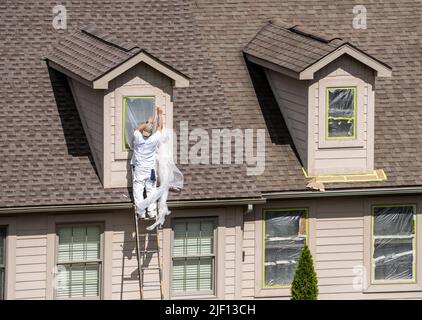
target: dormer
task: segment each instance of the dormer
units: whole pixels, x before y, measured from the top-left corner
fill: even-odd
[[[375,85],[375,77],[392,77],[392,68],[349,43],[338,38],[328,39],[314,35],[297,26],[289,26],[278,20],[267,23],[244,49],[245,57],[251,62],[262,66],[289,131],[307,176],[347,175],[352,174],[361,175],[375,173],[374,163],[374,123],[376,90]]]
[[[49,67],[57,70],[67,76],[68,82],[91,150],[98,174],[105,188],[113,188],[126,187],[130,185],[131,175],[129,160],[131,156],[130,143],[134,129],[133,122],[143,122],[151,115],[156,115],[156,106],[162,106],[164,110],[164,125],[168,128],[173,128],[173,88],[189,87],[189,80],[187,76],[157,58],[137,45],[122,41],[91,26],[71,34],[57,44],[45,58]]]

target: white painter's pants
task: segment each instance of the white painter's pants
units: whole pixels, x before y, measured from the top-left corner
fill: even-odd
[[[153,194],[156,190],[156,179],[151,181],[151,170],[147,170],[143,168],[138,167],[134,167],[133,172],[133,193],[135,205],[137,209],[137,212],[140,217],[145,217],[145,210],[139,210],[139,205],[144,198],[144,191],[145,189],[147,198],[152,192]],[[157,205],[155,200],[148,207],[148,215],[151,217],[155,217],[157,214]]]

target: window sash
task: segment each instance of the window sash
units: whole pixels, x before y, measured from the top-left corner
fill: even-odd
[[[135,99],[152,100],[153,106],[153,114],[152,114],[154,117],[155,103],[155,96],[124,96],[123,99],[123,113],[122,111],[123,116],[122,118],[123,126],[122,135],[123,133],[122,142],[122,150],[125,151],[129,148],[129,144],[127,140],[126,127],[126,117],[128,112],[127,111],[127,99]],[[147,120],[146,118],[145,121]]]
[[[263,236],[262,240],[263,244],[262,269],[262,288],[286,288],[290,287],[301,251],[308,239],[307,230],[308,208],[293,208],[291,209],[266,209],[263,213]],[[289,216],[291,216],[290,222],[298,223],[292,228],[291,226],[283,227],[289,219]],[[268,276],[273,273],[272,279],[280,283],[268,283]],[[269,218],[275,222],[281,225],[269,227]],[[275,232],[287,232],[290,233],[286,235],[280,234],[271,234]],[[278,277],[282,274],[289,278]],[[270,261],[269,258],[275,258]],[[298,218],[294,217],[299,214]],[[268,229],[270,233],[267,235]]]
[[[171,280],[171,294],[174,296],[199,295],[210,294],[215,294],[215,282],[216,248],[216,218],[210,218],[202,219],[200,218],[194,218],[190,219],[173,219],[172,238],[173,238],[172,245],[172,257]],[[185,224],[185,235],[184,240],[188,238],[189,231],[187,225],[196,222],[201,225],[207,223],[211,223],[212,227],[211,232],[211,239],[212,243],[210,248],[212,252],[202,253],[201,250],[202,240],[201,235],[196,236],[198,249],[196,254],[188,254],[187,241],[183,241],[184,249],[182,254],[179,253],[175,255],[175,240],[176,233],[175,229],[178,224]],[[201,277],[201,270],[197,269],[198,273],[196,278],[187,277],[187,264],[190,262],[200,264],[201,261],[209,261],[211,266],[208,278]],[[175,274],[176,268],[174,267],[183,262],[185,262],[184,273],[184,277],[179,279],[175,278]],[[201,284],[205,286],[205,280],[209,280],[210,290],[201,290]],[[196,283],[196,290],[189,290],[189,280],[192,287],[192,281]],[[177,282],[174,280],[182,281],[183,290],[177,290],[180,286],[180,284],[176,287]],[[192,270],[191,274],[196,271]]]
[[[371,255],[371,284],[384,283],[412,283],[416,281],[416,222],[417,216],[416,209],[416,205],[378,205],[372,207],[372,232]],[[400,226],[395,225],[391,234],[387,233],[385,229],[376,226],[376,213],[376,209],[386,211],[379,213],[379,216],[384,214],[387,224],[393,223],[394,215],[400,214],[407,215],[411,215],[411,221],[412,225],[409,226],[409,218],[403,217],[399,220]],[[410,270],[406,270],[406,264],[411,264]],[[380,273],[384,274],[383,278],[377,277]],[[376,230],[383,233],[381,234],[376,234]],[[394,251],[387,251],[390,247]],[[411,277],[407,272],[411,270]],[[411,255],[410,262],[408,256]],[[404,230],[399,231],[400,227]]]
[[[55,299],[100,299],[102,292],[102,286],[103,248],[103,227],[101,223],[90,223],[86,224],[61,224],[57,226],[56,241],[56,269],[65,268],[85,267],[84,278],[86,275],[86,267],[93,266],[97,266],[97,295],[90,295],[86,296],[87,284],[86,282],[82,282],[83,291],[83,295],[72,296],[72,288],[73,283],[68,283],[68,288],[61,291],[68,291],[70,295],[67,296],[57,288],[55,288]],[[59,257],[60,253],[59,250],[60,242],[59,231],[64,228],[71,228],[72,239],[70,243],[73,245],[73,237],[75,229],[85,229],[85,238],[82,247],[84,248],[81,251],[85,259],[76,259],[60,260]],[[88,246],[86,244],[90,241],[87,241],[89,236],[87,229],[94,227],[98,228],[98,240],[90,242],[98,244],[98,251],[97,258],[89,257],[87,253]],[[69,254],[72,255],[72,248],[69,248]],[[59,270],[56,275],[59,276]],[[58,281],[57,277],[55,281]]]
[[[334,140],[337,139],[356,139],[356,125],[357,105],[356,101],[357,97],[357,87],[327,87],[326,90],[326,139]],[[330,90],[343,90],[352,90],[353,94],[353,116],[349,117],[344,117],[330,116]],[[346,135],[340,136],[336,136],[330,135],[330,120],[345,121],[351,121],[353,124],[353,135],[350,136]]]

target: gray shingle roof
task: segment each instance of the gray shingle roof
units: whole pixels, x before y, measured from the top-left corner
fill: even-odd
[[[419,1],[390,1],[365,3],[368,13],[368,29],[352,29],[352,6],[348,0],[311,2],[307,1],[275,1],[271,0],[249,1],[200,0],[193,3],[182,0],[120,0],[108,1],[102,0],[66,1],[66,7],[69,14],[68,30],[54,30],[51,25],[51,9],[57,2],[51,1],[36,2],[28,11],[27,1],[17,0],[13,6],[0,5],[0,98],[0,153],[0,207],[63,204],[106,203],[128,201],[122,194],[128,195],[128,189],[103,189],[96,173],[89,147],[68,87],[62,75],[48,68],[41,58],[47,54],[47,49],[85,25],[93,24],[119,40],[109,40],[122,47],[121,43],[136,43],[158,58],[191,77],[189,88],[177,88],[174,92],[174,117],[176,128],[180,120],[189,120],[189,127],[200,127],[208,130],[215,127],[266,128],[266,161],[264,174],[257,177],[247,177],[243,166],[179,165],[186,178],[186,189],[172,199],[202,199],[255,196],[265,191],[305,190],[306,180],[279,111],[259,67],[250,65],[250,74],[241,51],[273,17],[305,28],[328,39],[339,37],[353,43],[366,52],[377,57],[394,68],[394,77],[377,79],[375,123],[375,168],[384,168],[388,178],[386,182],[325,185],[328,188],[413,186],[422,184],[422,53],[420,20],[422,7]],[[92,77],[103,70],[108,62],[104,61],[83,76]],[[62,55],[63,62],[72,63],[71,57]]]
[[[262,59],[291,70],[297,72],[301,71],[313,64],[345,43],[345,42],[338,38],[330,39],[319,38],[305,31],[297,26],[291,26],[275,19],[271,21],[259,31],[255,37],[245,47],[244,52],[258,58]]]

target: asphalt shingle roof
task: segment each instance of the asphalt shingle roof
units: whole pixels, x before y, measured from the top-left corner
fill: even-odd
[[[66,47],[66,37],[90,24],[114,37],[113,43],[124,48],[123,43],[134,43],[190,77],[190,87],[174,89],[174,118],[176,130],[180,120],[188,120],[190,128],[242,128],[266,130],[265,172],[257,177],[246,176],[244,165],[178,165],[185,176],[186,189],[172,199],[205,199],[258,196],[262,192],[304,190],[307,182],[280,113],[260,67],[246,63],[242,50],[274,16],[291,25],[299,25],[327,39],[342,38],[393,67],[393,77],[378,79],[376,83],[375,142],[375,167],[384,169],[388,178],[386,182],[342,184],[327,184],[326,188],[413,186],[422,184],[422,88],[421,1],[376,1],[365,4],[368,12],[368,29],[352,29],[353,5],[347,0],[311,2],[307,1],[181,0],[100,0],[66,1],[68,30],[55,30],[51,24],[51,10],[56,4],[55,0],[34,2],[29,9],[26,0],[6,0],[0,4],[0,128],[0,207],[63,204],[106,203],[128,201],[129,189],[104,189],[100,183],[77,111],[63,75],[48,69],[42,57],[61,40]],[[124,57],[119,49],[119,53],[111,51],[116,60],[91,60],[98,49],[87,55],[86,62],[91,67],[79,71],[83,77],[92,78]],[[82,51],[99,45],[95,40],[83,47],[86,39],[78,39]],[[73,64],[70,55],[56,53],[63,63]]]

